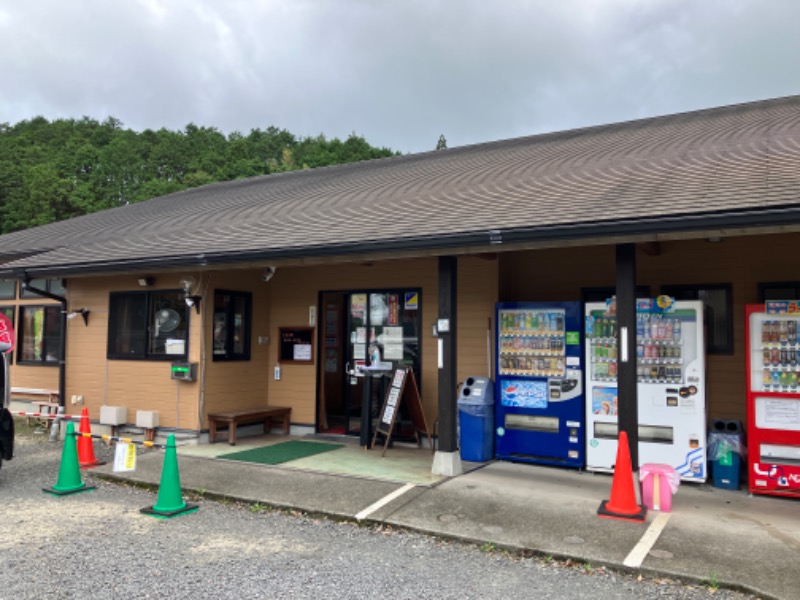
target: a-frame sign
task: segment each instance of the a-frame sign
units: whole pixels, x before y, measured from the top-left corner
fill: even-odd
[[[414,434],[418,447],[421,447],[420,433],[426,435],[433,451],[433,444],[431,435],[428,429],[418,388],[413,371],[407,368],[397,368],[394,373],[391,386],[387,392],[379,417],[379,421],[374,434],[371,447],[374,447],[379,433],[385,437],[382,457],[385,454],[393,433],[401,402],[405,401],[411,418]]]

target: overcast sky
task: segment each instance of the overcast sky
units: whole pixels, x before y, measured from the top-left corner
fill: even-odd
[[[788,95],[800,94],[800,0],[83,0],[0,0],[0,122],[13,123],[39,115],[50,119],[88,116],[100,120],[113,115],[131,129],[183,129],[189,122],[229,132],[276,126],[301,136],[323,134],[344,139],[353,131],[375,145],[406,152],[432,150],[443,133],[450,147]]]

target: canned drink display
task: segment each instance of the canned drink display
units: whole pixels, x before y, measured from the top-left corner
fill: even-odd
[[[788,343],[788,322],[782,319],[779,323],[779,341],[782,345]]]

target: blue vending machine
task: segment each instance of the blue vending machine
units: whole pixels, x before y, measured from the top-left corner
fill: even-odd
[[[584,326],[580,302],[552,302],[548,303],[499,303],[496,310],[496,392],[495,396],[496,458],[507,460],[579,468],[585,465],[585,452],[582,332]]]

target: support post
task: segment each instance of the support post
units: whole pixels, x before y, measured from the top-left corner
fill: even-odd
[[[456,346],[457,338],[457,258],[452,256],[439,257],[438,272],[439,277],[438,296],[438,399],[438,448],[434,458],[433,473],[452,476],[463,473],[458,449],[456,427],[457,408],[456,404],[457,366]]]
[[[616,248],[616,306],[618,329],[618,416],[619,432],[626,432],[630,445],[630,456],[633,473],[639,471],[638,449],[638,419],[636,333],[636,245],[629,244],[618,244]]]

